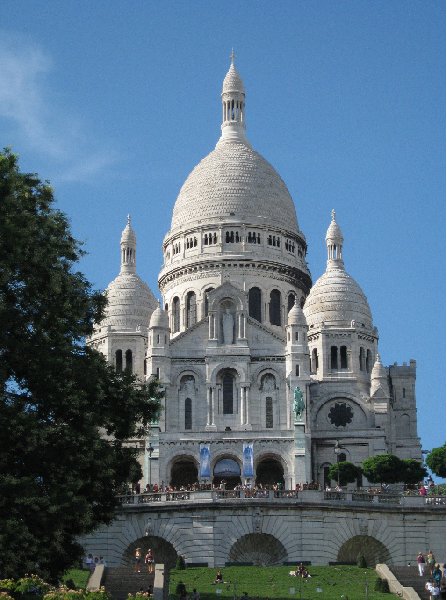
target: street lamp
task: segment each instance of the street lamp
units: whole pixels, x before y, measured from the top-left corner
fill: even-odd
[[[149,454],[149,485],[151,488],[151,459],[154,449],[150,443],[148,448],[147,446],[147,451]]]
[[[334,448],[334,453],[336,454],[337,464],[337,484],[338,488],[340,487],[340,483],[339,462],[339,456],[341,452],[344,448],[340,446],[339,440],[336,440]]]

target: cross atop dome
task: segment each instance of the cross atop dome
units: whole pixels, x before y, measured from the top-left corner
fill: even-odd
[[[131,224],[131,217],[128,213],[126,226],[122,232],[120,244],[121,248],[121,272],[136,272],[136,236]]]

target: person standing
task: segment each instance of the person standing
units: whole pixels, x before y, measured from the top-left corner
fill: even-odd
[[[149,548],[145,557],[145,562],[148,566],[148,571],[149,573],[153,573],[155,569],[155,567],[154,556],[152,550]]]
[[[141,548],[137,548],[135,552],[134,563],[134,572],[137,573],[141,573],[141,563],[142,557]]]
[[[433,570],[432,577],[436,584],[440,589],[441,586],[442,576],[442,572],[439,564],[436,564]]]
[[[425,567],[425,560],[424,556],[422,552],[418,552],[420,553],[417,556],[417,563],[419,572],[419,576],[423,576],[424,575]]]
[[[425,585],[425,589],[430,593],[430,600],[439,600],[440,598],[440,589],[436,582],[432,581],[428,581]]]
[[[428,554],[427,555],[427,560],[426,560],[430,574],[431,578],[432,577],[434,566],[435,568],[435,558],[433,553],[431,549],[430,549]]]

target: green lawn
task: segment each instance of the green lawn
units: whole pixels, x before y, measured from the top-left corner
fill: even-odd
[[[251,600],[259,599],[336,600],[390,600],[393,595],[373,591],[377,576],[374,568],[362,569],[356,566],[312,566],[308,567],[311,578],[303,580],[290,576],[289,571],[293,570],[294,566],[272,567],[232,567],[222,568],[225,585],[212,585],[217,569],[203,568],[189,568],[185,570],[171,570],[169,586],[170,598],[176,597],[175,591],[178,583],[183,582],[189,595],[195,587],[200,594],[201,600],[219,600],[239,598],[246,592]],[[366,592],[366,580],[368,584],[368,596]]]
[[[64,583],[71,579],[74,582],[75,588],[80,588],[85,589],[89,578],[91,573],[89,570],[83,569],[76,569],[75,568],[67,570],[62,578],[62,582]]]

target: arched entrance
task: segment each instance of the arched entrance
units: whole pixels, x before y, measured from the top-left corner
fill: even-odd
[[[275,484],[280,484],[284,490],[285,479],[284,481],[284,470],[282,465],[279,460],[272,457],[262,459],[257,465],[256,470],[256,485],[271,486]]]
[[[236,563],[251,562],[255,565],[266,566],[282,565],[288,558],[287,551],[281,542],[276,538],[269,534],[253,533],[242,536],[232,547],[229,554],[229,560]]]
[[[173,568],[175,565],[177,557],[177,553],[171,543],[168,542],[161,537],[148,535],[137,540],[127,547],[123,555],[123,565],[133,565],[136,548],[140,548],[144,557],[148,549],[152,549],[156,564],[164,564],[166,568]]]
[[[198,481],[198,469],[193,458],[183,457],[175,461],[171,469],[171,476],[170,485],[178,488],[192,485]]]
[[[218,486],[224,485],[226,489],[234,489],[236,486],[241,484],[241,472],[240,465],[233,458],[223,458],[216,463],[213,470],[213,485]]]
[[[388,563],[391,557],[389,552],[385,545],[375,538],[370,536],[362,535],[355,536],[345,542],[338,551],[337,561],[342,562],[356,562],[359,555],[363,555],[367,563],[368,567],[374,566],[379,563]]]

